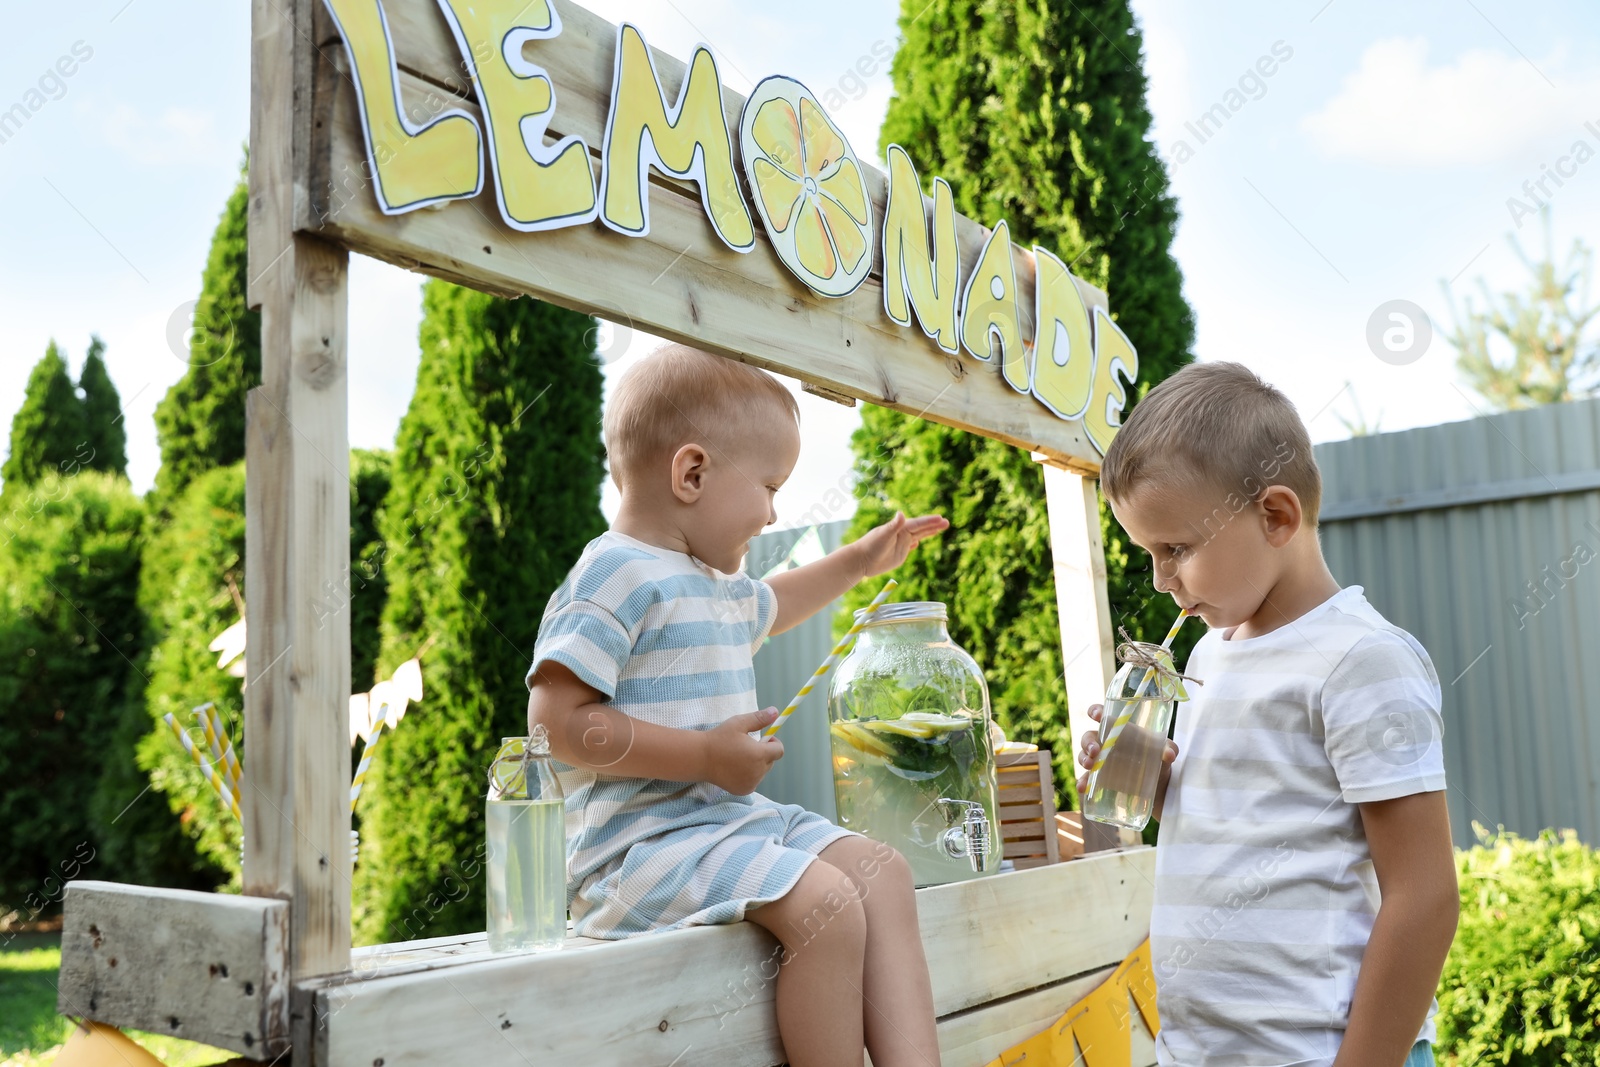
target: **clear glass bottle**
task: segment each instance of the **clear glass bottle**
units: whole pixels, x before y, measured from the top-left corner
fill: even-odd
[[[990,733],[991,713],[986,683],[977,663],[948,637],[945,604],[937,602],[888,603],[878,609],[834,674],[829,693],[830,741],[839,824],[893,846],[908,858],[918,886],[965,880],[998,871],[1002,857],[997,807],[995,761]]]
[[[1169,729],[1178,699],[1187,699],[1169,650],[1157,644],[1130,641],[1117,649],[1124,662],[1106,692],[1100,724],[1100,765],[1090,773],[1082,800],[1084,816],[1095,821],[1141,831],[1151,816]]]
[[[565,797],[554,769],[545,727],[536,723],[530,736],[504,738],[489,771],[489,790],[486,802],[487,863],[487,940],[491,952],[541,951],[563,947],[566,931]]]

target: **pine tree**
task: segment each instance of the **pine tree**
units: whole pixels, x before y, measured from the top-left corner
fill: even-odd
[[[1194,326],[1169,249],[1177,217],[1163,164],[1149,140],[1141,37],[1126,0],[932,0],[904,0],[900,22],[902,44],[891,69],[895,88],[879,143],[907,148],[926,184],[938,175],[950,182],[959,209],[987,226],[1005,218],[1015,243],[1039,245],[1057,254],[1079,276],[1107,290],[1113,314],[1140,350],[1138,395],[1188,361]],[[974,654],[987,673],[996,716],[1009,735],[1053,749],[1062,803],[1072,795],[1073,767],[1042,472],[1023,450],[885,409],[866,407],[854,441],[860,505],[847,537],[853,539],[899,510],[946,514],[953,529],[920,547],[897,575],[907,596],[947,600],[952,637]],[[1173,612],[1151,588],[1148,558],[1131,558],[1125,536],[1102,506],[1113,620],[1137,637],[1164,630]],[[876,590],[862,586],[847,598],[847,610],[863,605]]]
[[[186,371],[156,406],[155,419],[162,459],[151,498],[158,514],[164,514],[191,480],[208,470],[229,465],[245,457],[245,395],[260,382],[260,315],[246,307],[247,269],[247,165],[241,165],[241,178],[228,199],[212,241],[193,318]]]
[[[599,504],[604,465],[599,423],[602,380],[592,347],[593,318],[527,299],[508,301],[435,280],[426,283],[417,388],[398,432],[393,482],[382,520],[389,580],[379,675],[385,675],[430,639],[434,642],[423,661],[425,694],[378,753],[362,801],[362,855],[356,870],[355,920],[359,939],[372,942],[481,929],[483,922],[484,801],[486,768],[502,736],[526,735],[526,674],[542,609],[586,543],[605,530]]]
[[[68,372],[67,363],[53,339],[44,355],[31,371],[22,404],[13,419],[10,432],[10,451],[0,473],[8,489],[33,484],[49,473],[74,474],[88,462],[89,454],[85,431],[83,407]]]
[[[126,435],[118,392],[111,380],[102,356],[105,346],[100,337],[94,336],[79,376],[87,440],[93,453],[87,467],[126,477]]]

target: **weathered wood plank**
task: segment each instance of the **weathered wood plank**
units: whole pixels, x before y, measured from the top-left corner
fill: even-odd
[[[634,1066],[711,1061],[727,1067],[772,1067],[780,1058],[772,1006],[777,943],[754,923],[696,928],[539,955],[487,956],[474,951],[476,942],[459,941],[460,955],[435,957],[424,964],[406,951],[396,951],[397,974],[375,969],[317,980],[305,985],[318,1024],[314,1054],[317,1067],[366,1067],[380,1057],[387,1067],[448,1061],[473,1063],[475,1067],[520,1067],[528,1062],[577,1062]],[[939,1015],[946,1016],[1119,964],[1146,936],[1154,850],[1140,849],[917,891],[919,918]],[[966,1023],[961,1041],[975,1040],[982,1023]],[[998,1025],[1022,1025],[1004,1012],[993,1017]]]
[[[1076,772],[1076,748],[1083,733],[1097,726],[1087,715],[1088,707],[1101,702],[1114,673],[1115,634],[1111,623],[1103,539],[1100,524],[1096,481],[1046,461],[1043,468],[1063,654],[1072,750],[1067,756]],[[1084,826],[1084,846],[1087,852],[1127,844],[1126,838],[1112,828],[1089,821]]]
[[[503,225],[490,189],[472,200],[396,216],[384,216],[362,177],[366,152],[343,48],[331,47],[317,66],[310,209],[296,224],[369,256],[497,292],[524,292],[789,375],[821,388],[991,436],[1048,455],[1063,466],[1092,473],[1098,470],[1098,453],[1078,422],[1058,419],[1034,399],[1016,393],[1000,379],[998,366],[942,353],[916,328],[897,327],[883,312],[881,282],[871,278],[852,296],[836,300],[817,296],[792,277],[762,239],[748,256],[731,252],[715,237],[697,198],[666,186],[653,186],[650,236],[631,239],[596,225],[536,234],[519,233]],[[1033,270],[1030,254],[1016,254],[1026,336],[1031,337]],[[976,262],[985,232],[973,223],[961,245],[964,263]],[[441,91],[404,71],[399,84],[409,100]],[[1105,294],[1084,284],[1085,299],[1104,308]],[[476,104],[451,99],[451,104],[476,116]],[[607,94],[611,43],[606,41]]]
[[[993,1061],[1003,1051],[1042,1032],[1060,1018],[1070,1007],[1108,979],[1117,968],[1108,967],[1074,979],[939,1020],[938,1027],[942,1067],[980,1067]],[[1154,1040],[1135,1015],[1132,1021],[1130,1039],[1132,1067],[1152,1067],[1156,1062]],[[1074,1055],[1074,1059],[1043,1067],[1083,1067],[1083,1057]],[[1039,1067],[1018,1063],[1009,1067]]]
[[[267,1060],[288,1048],[288,966],[289,904],[277,900],[76,880],[66,884],[57,1011],[121,1027],[131,1027],[205,1043]]]
[[[297,977],[348,969],[350,944],[349,754],[347,724],[350,683],[349,614],[325,609],[329,592],[347,587],[349,507],[346,350],[346,250],[291,230],[302,203],[310,129],[309,94],[294,91],[310,82],[312,5],[317,0],[256,0],[252,10],[252,123],[250,296],[261,308],[262,384],[246,396],[246,614],[250,637],[244,700],[251,757],[241,800],[245,825],[244,886],[248,894],[292,899],[291,971]]]

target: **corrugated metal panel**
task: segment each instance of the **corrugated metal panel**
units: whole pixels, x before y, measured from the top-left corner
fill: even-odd
[[[1600,685],[1594,677],[1600,655],[1600,400],[1588,400],[1322,445],[1314,450],[1324,478],[1322,545],[1330,567],[1341,584],[1362,584],[1369,600],[1392,621],[1416,635],[1430,653],[1444,689],[1445,747],[1453,832],[1458,844],[1471,842],[1471,821],[1532,834],[1545,827],[1572,827],[1589,844],[1600,844]]]
[[[799,804],[837,822],[826,707],[826,684],[821,685],[797,708],[778,735],[784,744],[784,754],[757,788],[760,793],[779,802]],[[767,640],[754,659],[759,706],[785,707],[832,649],[832,619],[841,606],[837,600],[795,628]],[[761,535],[752,542],[746,557],[746,572],[759,576],[784,558],[805,530],[798,528]],[[840,545],[849,520],[841,520],[817,526],[824,550],[831,552]]]

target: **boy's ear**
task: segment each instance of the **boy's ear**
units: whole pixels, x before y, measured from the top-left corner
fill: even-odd
[[[674,455],[671,467],[671,487],[676,498],[687,504],[695,503],[701,493],[709,455],[700,445],[691,442],[680,447]]]
[[[1263,522],[1263,531],[1270,546],[1276,548],[1284,547],[1300,529],[1304,519],[1302,507],[1297,495],[1292,489],[1281,485],[1271,485],[1264,489],[1256,505]]]

